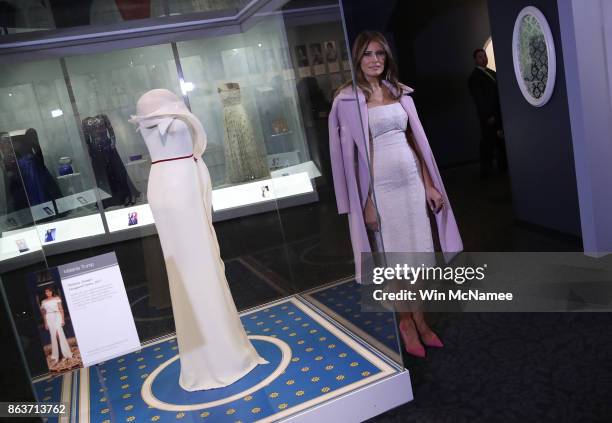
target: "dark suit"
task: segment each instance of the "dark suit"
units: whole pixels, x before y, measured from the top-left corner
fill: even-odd
[[[481,173],[486,174],[492,166],[493,157],[495,152],[499,169],[504,171],[507,167],[504,140],[498,136],[498,131],[503,131],[498,91],[495,71],[487,68],[485,70],[478,68],[474,68],[468,80],[468,86],[477,110],[480,122],[482,138],[480,144]],[[490,118],[494,118],[494,122],[490,123]]]

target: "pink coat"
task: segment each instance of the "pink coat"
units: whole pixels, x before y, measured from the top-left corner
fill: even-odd
[[[348,213],[351,239],[356,269],[356,279],[360,281],[361,253],[371,252],[363,212],[369,191],[370,174],[369,169],[369,130],[367,106],[365,97],[359,88],[356,95],[352,87],[346,87],[335,97],[329,117],[329,138],[333,178],[338,210],[340,214]],[[434,185],[444,198],[445,204],[441,211],[435,215],[442,252],[457,253],[463,250],[463,246],[456,222],[436,163],[412,99],[409,94],[414,91],[406,86],[399,101],[408,115],[409,123]]]

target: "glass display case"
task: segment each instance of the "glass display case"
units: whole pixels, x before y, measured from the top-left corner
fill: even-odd
[[[70,25],[50,25],[38,45],[14,49],[21,36],[10,31],[0,41],[0,223],[0,284],[35,400],[69,402],[72,421],[203,421],[274,421],[313,413],[321,418],[365,419],[412,399],[409,374],[402,364],[395,314],[363,312],[345,215],[338,215],[331,178],[327,120],[335,89],[351,78],[339,2],[198,1],[165,3],[165,13],[139,16],[131,30],[110,35],[91,21]],[[143,139],[142,128],[130,123],[142,94],[161,88],[176,94],[203,126],[208,142],[202,159],[210,175],[212,219],[227,281],[244,330],[258,353],[268,362],[231,385],[218,389],[189,392],[178,386],[179,363],[175,321],[177,294],[171,283],[175,271],[157,229],[149,198],[151,169],[156,163]],[[77,279],[87,292],[92,287],[76,270],[90,267],[107,285],[81,297],[72,292]],[[126,2],[94,2],[74,15],[116,6],[125,21]],[[98,340],[125,334],[114,346],[91,347],[93,329],[114,326],[112,330],[99,329]],[[209,269],[204,269],[194,283],[209,284]],[[179,307],[199,307],[199,300],[191,298]],[[178,13],[185,24],[177,28],[171,15]],[[207,16],[214,9],[235,12]],[[126,319],[114,323],[109,311]],[[61,324],[48,319],[61,314]]]

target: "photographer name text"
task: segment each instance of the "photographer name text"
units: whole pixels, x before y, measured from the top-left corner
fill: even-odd
[[[372,291],[373,298],[378,301],[513,301],[513,294],[510,292],[483,292],[476,289],[463,291],[457,290],[449,290],[445,292],[433,289],[420,289],[415,291],[403,289],[396,292],[385,292],[381,289]]]

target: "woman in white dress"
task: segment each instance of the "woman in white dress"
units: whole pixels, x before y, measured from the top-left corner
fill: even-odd
[[[371,234],[370,251],[405,253],[434,253],[434,247],[427,207],[434,213],[440,212],[444,206],[444,197],[434,184],[421,150],[412,138],[407,109],[402,97],[413,91],[397,81],[397,67],[386,39],[381,33],[366,31],[357,37],[353,46],[353,58],[358,98],[366,98],[358,103],[368,110],[360,113],[369,129],[369,145],[370,175],[373,185],[363,207],[363,220]],[[425,357],[424,345],[432,347],[443,347],[442,343],[426,322],[424,313],[420,311],[400,313],[400,331],[407,352],[418,357]],[[340,129],[356,126],[353,122],[344,121],[349,114],[338,112]],[[351,82],[339,90],[337,100],[351,90]],[[358,177],[364,178],[363,172]]]
[[[179,384],[184,390],[193,391],[228,386],[244,376],[259,364],[268,363],[257,352],[249,340],[243,327],[229,289],[212,220],[211,207],[212,188],[209,173],[201,157],[206,147],[206,134],[200,122],[174,93],[164,89],[155,89],[144,94],[137,103],[137,114],[130,121],[138,126],[150,153],[152,162],[147,193],[161,245],[167,270],[181,365]]]
[[[45,329],[49,331],[50,335],[52,348],[51,357],[54,365],[59,361],[59,352],[61,352],[63,360],[72,358],[72,354],[63,329],[65,322],[64,312],[61,298],[55,295],[52,288],[45,288],[45,297],[41,303],[41,311],[45,325]]]

